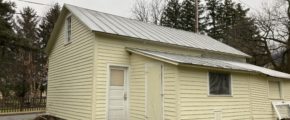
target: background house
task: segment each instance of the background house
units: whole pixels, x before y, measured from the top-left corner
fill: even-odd
[[[290,75],[245,63],[246,58],[251,57],[233,48],[206,36],[183,31],[140,22],[133,20],[69,5],[65,5],[62,11],[47,47],[49,55],[48,89],[47,98],[47,112],[52,115],[66,119],[87,119],[102,120],[106,119],[115,120],[129,119],[136,120],[141,119],[156,120],[160,119],[169,120],[174,120],[178,119],[187,120],[197,119],[201,120],[216,119],[214,120],[226,119],[230,120],[237,119],[249,120],[253,119],[270,120],[277,119],[271,104],[272,101],[290,100],[290,93],[288,92],[290,88]],[[218,83],[214,83],[218,77]]]

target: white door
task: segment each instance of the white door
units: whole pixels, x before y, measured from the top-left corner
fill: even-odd
[[[109,96],[108,116],[108,119],[111,120],[127,120],[127,88],[126,84],[127,74],[127,69],[122,67],[110,67],[110,71]]]

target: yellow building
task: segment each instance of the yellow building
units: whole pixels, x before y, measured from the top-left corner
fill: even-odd
[[[252,65],[245,62],[249,56],[231,47],[217,41],[207,36],[141,22],[134,20],[65,4],[48,43],[47,51],[49,55],[48,89],[47,98],[47,113],[62,118],[70,120],[188,120],[276,120],[277,116],[272,106],[272,101],[290,101],[290,75],[272,70]]]

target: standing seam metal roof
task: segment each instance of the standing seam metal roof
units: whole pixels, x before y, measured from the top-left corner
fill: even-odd
[[[64,6],[77,17],[87,26],[93,31],[106,33],[137,38],[151,41],[164,43],[174,45],[192,48],[203,50],[218,52],[236,55],[246,57],[250,57],[250,56],[236,49],[218,41],[208,36],[185,31],[156,25],[142,22],[135,20],[114,15],[109,14],[96,11],[65,4]]]
[[[246,63],[237,62],[222,60],[213,59],[209,58],[196,57],[183,55],[177,54],[168,53],[155,51],[151,51],[138,49],[127,49],[128,51],[140,53],[147,55],[152,56],[163,59],[168,60],[179,63],[186,64],[202,66],[206,67],[210,67],[226,69],[233,70],[239,70],[243,71],[254,72],[263,74],[274,77],[286,79],[290,79],[290,74],[285,73],[261,67]]]

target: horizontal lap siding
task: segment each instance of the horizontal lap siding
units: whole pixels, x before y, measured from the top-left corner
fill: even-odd
[[[251,115],[250,109],[249,82],[248,84],[249,77],[245,77],[247,76],[233,73],[232,76],[233,93],[233,97],[218,97],[208,96],[208,72],[205,70],[190,68],[179,67],[179,73],[178,77],[179,81],[179,104],[180,102],[179,110],[179,114],[180,120],[191,120],[195,119],[202,120],[207,120],[214,119],[214,111],[218,110],[222,112],[222,120],[249,120]]]
[[[110,43],[110,41],[103,40],[99,39],[97,39],[97,57],[96,62],[97,68],[96,75],[97,79],[96,84],[97,84],[96,89],[96,119],[101,120],[107,119],[106,115],[107,109],[107,88],[108,74],[107,76],[108,71],[107,66],[108,68],[108,64],[123,65],[129,65],[129,56],[127,52],[125,51],[124,46],[118,43]]]
[[[100,43],[99,48],[102,47],[102,49],[98,49],[98,52],[101,53],[111,53],[111,54],[119,51],[120,53],[120,50],[122,51],[126,51],[124,48],[125,47],[136,48],[148,50],[159,51],[168,52],[172,53],[188,55],[195,56],[199,56],[203,53],[197,51],[185,49],[184,48],[172,47],[161,45],[155,43],[153,44],[148,42],[144,42],[144,40],[137,41],[132,39],[134,38],[120,37],[113,35],[104,35],[99,33],[99,35],[97,32],[97,41],[98,39]],[[105,45],[106,46],[101,46],[101,45]],[[121,53],[124,54],[126,53]]]
[[[130,89],[130,118],[133,120],[144,120],[145,116],[145,64],[148,60],[148,58],[145,58],[141,56],[133,54],[130,59],[131,65],[131,70]]]
[[[164,97],[164,120],[176,120],[177,118],[177,83],[177,75],[178,73],[177,66],[176,66],[169,64],[164,64],[164,74],[163,72],[164,77],[163,81],[164,87],[163,85],[164,94],[163,99]]]
[[[132,48],[136,48],[154,50],[164,51],[169,52],[167,51],[178,53],[185,53],[184,50],[174,48],[174,49],[166,47],[162,47],[157,45],[151,44],[143,44],[139,42],[123,39],[124,38],[105,36],[96,34],[97,44],[97,59],[96,61],[97,65],[96,78],[97,76],[96,89],[96,119],[101,120],[106,119],[106,111],[107,92],[106,94],[107,89],[106,87],[108,78],[107,77],[107,70],[108,64],[119,65],[130,65],[130,92],[130,116],[132,120],[145,120],[145,72],[144,74],[145,67],[145,63],[150,61],[154,61],[153,59],[149,59],[141,56],[132,58],[134,55],[133,53],[131,57],[127,51],[126,52],[126,47]],[[175,83],[176,70],[173,66],[165,67],[165,77],[168,82],[164,83],[169,86],[164,88],[166,89],[165,96],[166,100],[164,101],[166,106],[165,113],[167,120],[176,120],[176,111],[175,113],[176,107],[176,100],[174,87]],[[194,52],[188,52],[185,54],[198,55],[200,54]]]
[[[80,22],[72,15],[72,41],[70,44],[64,45],[64,41],[65,37],[64,32],[64,25],[60,30],[56,40],[56,42],[50,54],[49,59],[48,85],[47,109],[48,113],[65,119],[74,120],[79,120],[81,119],[86,120],[91,119],[91,106],[92,100],[91,96],[92,91],[93,67],[93,46],[94,34],[90,31]]]
[[[271,99],[271,96],[269,96],[269,89],[268,80],[278,80],[275,78],[263,77],[253,76],[251,82],[251,102],[253,115],[253,119],[256,120],[276,120],[277,118],[276,114],[272,106],[272,101],[278,100],[280,99]],[[290,99],[290,84],[289,80],[281,80],[282,82],[281,88],[282,90],[282,96],[284,96],[284,100],[289,101]]]
[[[265,77],[261,77],[253,76],[251,82],[251,101],[253,117],[254,120],[273,120],[275,119],[274,116],[275,115],[272,108],[271,104],[271,100],[269,99],[268,92],[269,88],[267,79]]]
[[[283,95],[281,96],[284,96],[285,100],[286,100],[290,101],[290,80],[287,81],[286,79],[283,83],[282,87],[283,89]]]

